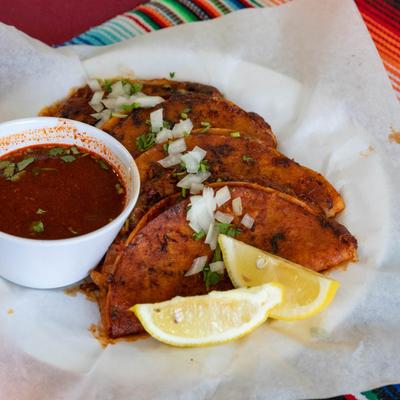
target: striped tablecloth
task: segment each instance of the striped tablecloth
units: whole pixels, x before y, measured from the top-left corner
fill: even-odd
[[[184,23],[215,18],[243,8],[254,8],[278,6],[292,0],[152,0],[132,10],[118,16],[73,38],[64,44],[109,45],[149,32]],[[400,0],[355,0],[359,10],[366,24],[384,64],[390,80],[399,100],[400,100]],[[393,400],[400,399],[400,384],[386,386],[363,392],[343,395],[334,398],[330,400]]]
[[[152,0],[132,10],[120,15],[70,40],[66,44],[108,45],[152,31],[184,23],[215,18],[239,9],[278,6],[292,0]],[[399,100],[400,100],[400,0],[355,0],[361,14],[375,43],[388,74],[390,80]]]

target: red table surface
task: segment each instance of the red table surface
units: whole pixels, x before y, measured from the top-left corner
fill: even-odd
[[[131,10],[146,0],[64,0],[1,0],[0,22],[15,26],[29,35],[51,45],[62,43],[94,26],[98,25],[115,16],[123,12]]]

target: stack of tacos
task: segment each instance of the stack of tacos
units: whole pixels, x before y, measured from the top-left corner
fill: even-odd
[[[144,333],[140,323],[129,309],[134,304],[160,302],[178,296],[189,296],[207,293],[211,290],[225,290],[233,288],[228,276],[222,272],[218,280],[208,284],[201,272],[187,276],[194,259],[205,256],[209,262],[216,257],[218,250],[206,243],[199,230],[191,224],[188,211],[193,201],[190,191],[176,185],[189,173],[182,162],[166,167],[159,163],[168,153],[168,141],[146,140],[144,146],[140,139],[149,133],[153,112],[162,109],[163,124],[170,128],[184,120],[190,120],[191,130],[189,135],[183,137],[186,153],[196,149],[203,152],[202,166],[207,170],[206,179],[200,184],[212,189],[212,194],[222,189],[231,198],[218,207],[220,214],[231,217],[231,222],[218,224],[242,241],[300,264],[316,271],[323,271],[356,259],[357,241],[344,226],[333,219],[345,206],[340,194],[322,175],[293,161],[277,150],[277,140],[268,123],[255,113],[245,111],[225,98],[216,88],[196,83],[159,79],[155,80],[123,80],[123,84],[137,85],[141,94],[162,99],[152,107],[133,107],[122,116],[115,112],[101,127],[123,143],[135,158],[141,177],[141,191],[138,202],[124,230],[110,249],[104,261],[91,275],[98,288],[98,298],[104,331],[111,339]],[[99,123],[89,102],[93,97],[93,88],[86,86],[75,91],[70,97],[47,110],[45,114],[80,120],[90,124]],[[240,199],[242,213],[235,212],[231,199]],[[243,214],[250,216],[251,223],[243,223]]]

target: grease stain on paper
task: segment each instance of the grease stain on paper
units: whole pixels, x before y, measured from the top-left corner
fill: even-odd
[[[388,138],[389,142],[393,143],[400,144],[400,131],[396,131],[395,129],[391,128],[391,132],[388,136]]]
[[[371,155],[375,150],[370,144],[367,149],[364,150],[359,153],[362,157],[367,157]]]

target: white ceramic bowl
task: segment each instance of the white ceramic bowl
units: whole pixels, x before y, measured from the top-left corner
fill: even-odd
[[[15,120],[0,124],[0,156],[17,149],[38,144],[63,144],[76,145],[102,156],[119,172],[125,184],[127,195],[126,204],[120,215],[111,222],[99,229],[90,233],[72,238],[56,240],[39,240],[23,238],[0,232],[0,276],[17,284],[33,288],[56,288],[72,284],[86,277],[91,269],[98,264],[113,241],[134,207],[138,197],[140,186],[140,179],[137,167],[130,153],[113,137],[94,127],[80,122],[60,118],[42,117]]]

